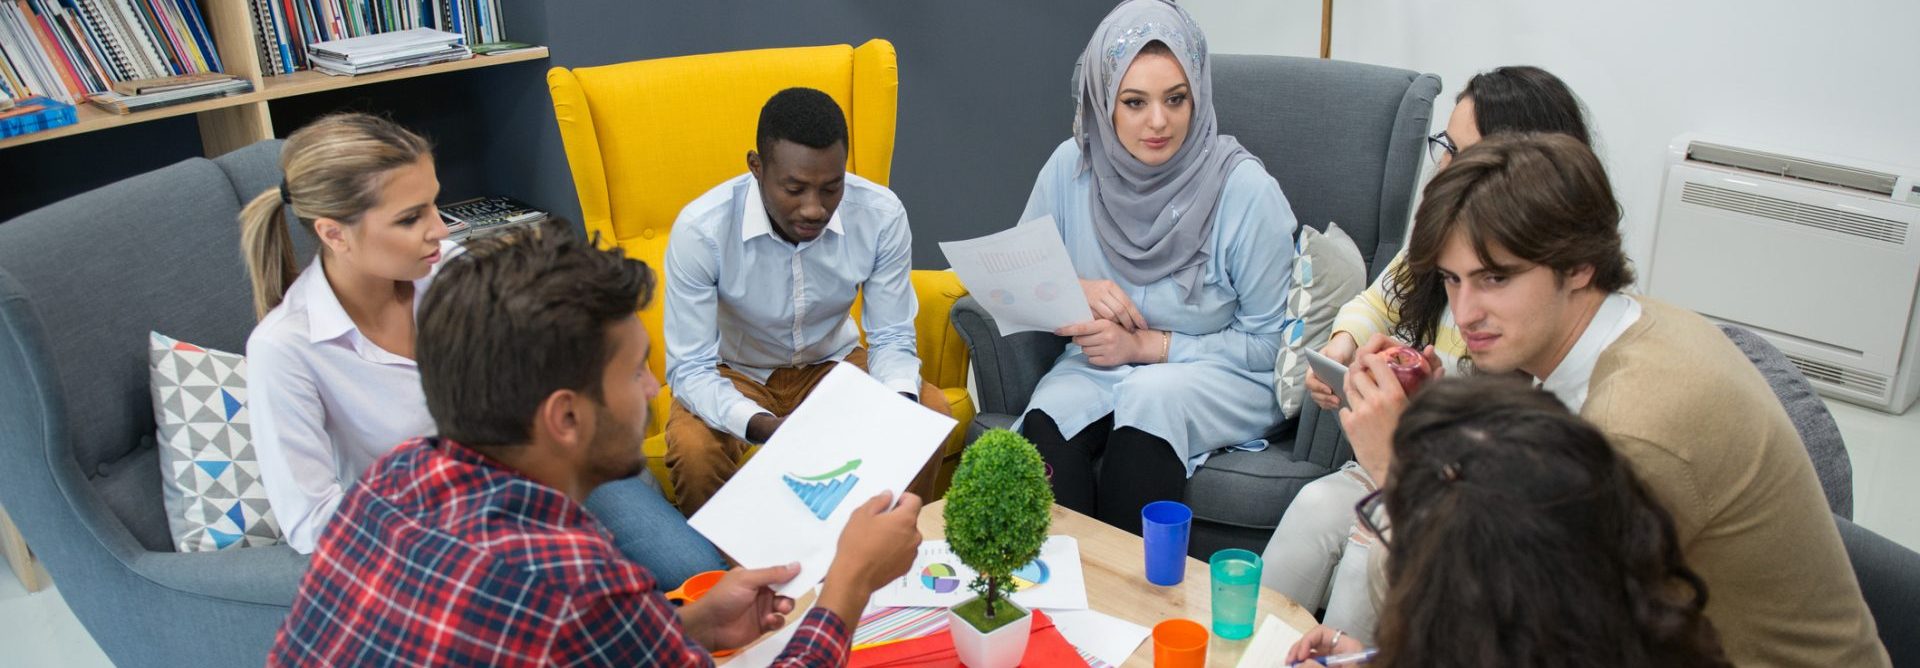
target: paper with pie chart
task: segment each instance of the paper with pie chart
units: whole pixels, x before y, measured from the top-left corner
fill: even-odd
[[[875,592],[870,601],[869,608],[894,607],[949,607],[964,602],[975,595],[968,586],[975,577],[975,572],[961,563],[944,539],[923,542],[913,566],[906,576]],[[1084,579],[1077,543],[1071,536],[1059,535],[1049,537],[1043,545],[1039,558],[1012,573],[1016,590],[1011,596],[1014,601],[1026,607],[1054,610],[1078,610],[1088,608]]]
[[[973,297],[991,312],[1002,336],[1025,331],[1051,332],[1063,326],[1089,321],[1092,316],[1076,272],[1053,218],[1049,216],[1025,222],[1010,229],[980,238],[939,244],[949,263]]]
[[[837,364],[771,438],[689,521],[690,525],[741,566],[760,568],[799,562],[802,573],[775,591],[791,598],[820,582],[833,558],[838,539],[854,509],[882,491],[903,492],[950,432],[956,421],[911,401],[849,364]]]

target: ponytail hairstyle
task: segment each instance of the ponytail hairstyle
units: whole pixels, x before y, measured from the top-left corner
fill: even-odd
[[[248,266],[257,318],[262,318],[282,301],[290,285],[299,275],[285,212],[290,211],[311,235],[317,219],[329,218],[346,225],[356,225],[363,213],[377,205],[379,194],[390,172],[431,155],[431,147],[425,139],[387,119],[363,113],[343,113],[323,117],[294,132],[282,147],[281,166],[284,177],[279,187],[259,193],[240,213],[242,251]]]

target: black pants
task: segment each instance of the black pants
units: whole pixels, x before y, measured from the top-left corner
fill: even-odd
[[[1094,422],[1070,439],[1064,437],[1055,421],[1041,410],[1027,412],[1022,431],[1053,468],[1052,487],[1058,504],[1136,534],[1141,534],[1141,509],[1151,501],[1181,500],[1186,480],[1185,468],[1167,441],[1129,426],[1114,430],[1112,414]]]

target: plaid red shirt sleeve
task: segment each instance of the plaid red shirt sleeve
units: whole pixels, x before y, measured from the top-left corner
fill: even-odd
[[[269,665],[326,666],[449,665],[626,666],[712,666],[710,654],[687,636],[675,611],[646,569],[624,558],[589,514],[564,496],[454,444],[427,439],[408,442],[375,464],[349,493],[324,532],[270,656]],[[841,666],[847,661],[850,630],[833,612],[811,609],[775,666]]]

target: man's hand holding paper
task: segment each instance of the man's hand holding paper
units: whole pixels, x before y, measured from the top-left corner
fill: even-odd
[[[747,568],[762,568],[799,561],[801,573],[775,590],[780,595],[794,597],[821,581],[835,561],[842,531],[856,515],[872,527],[866,533],[890,535],[892,525],[903,521],[910,531],[915,519],[889,520],[904,507],[917,514],[918,498],[903,494],[895,510],[884,511],[931,458],[956,422],[907,399],[849,364],[841,364],[828,373],[804,403],[783,421],[768,442],[688,522],[722,551]],[[890,494],[877,513],[863,505],[881,493]],[[860,570],[885,571],[886,559],[877,559]]]

